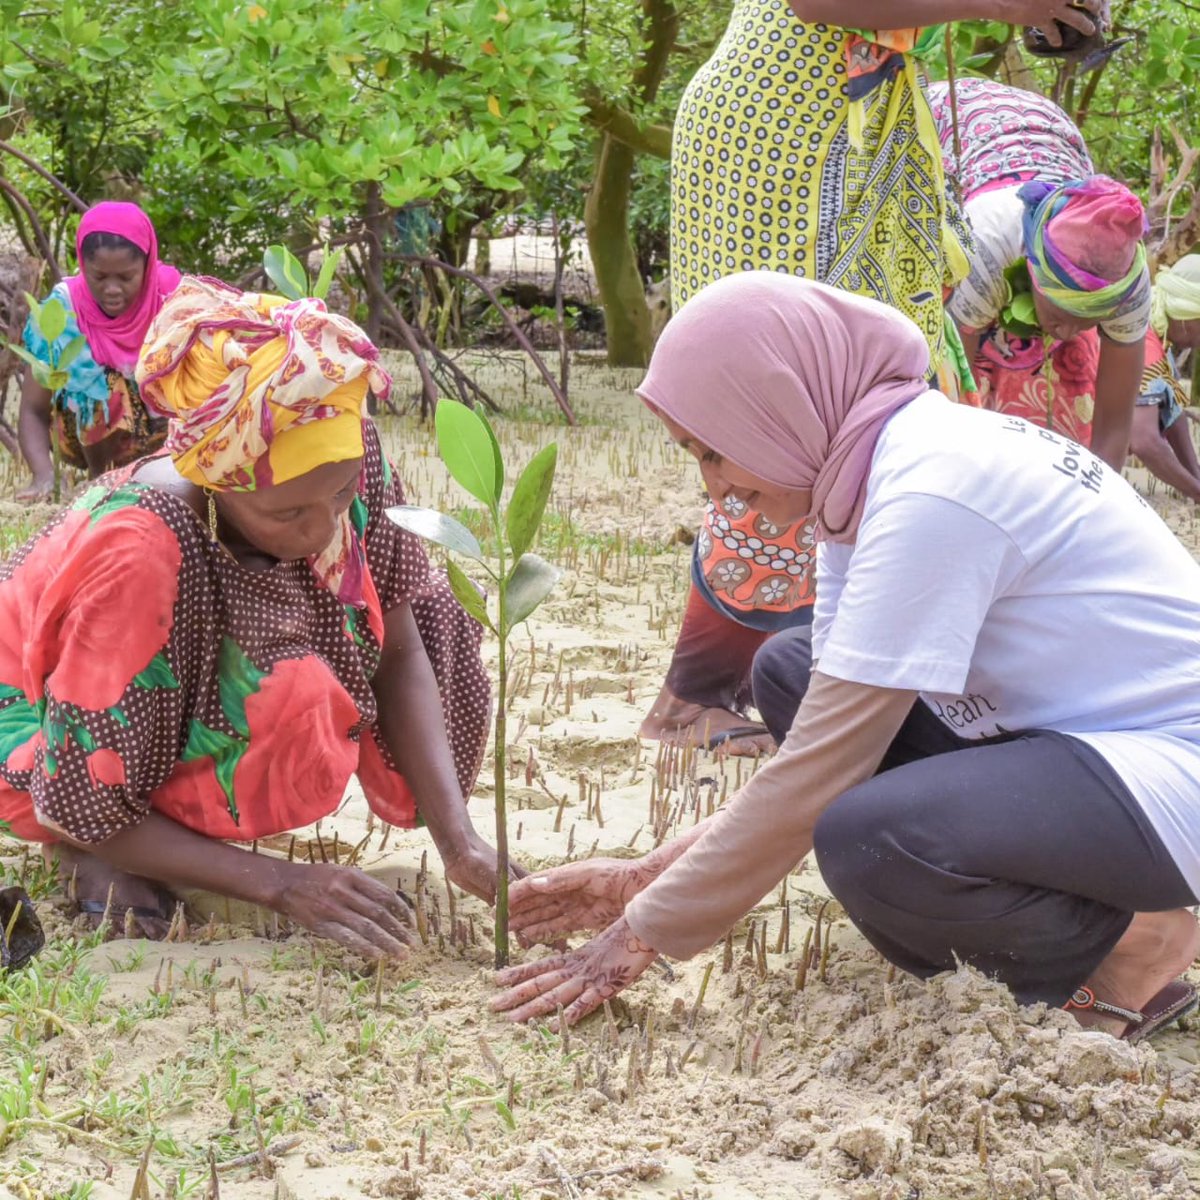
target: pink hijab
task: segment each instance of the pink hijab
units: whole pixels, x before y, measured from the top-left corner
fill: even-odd
[[[81,272],[66,279],[72,305],[81,331],[96,363],[132,375],[147,329],[161,306],[163,299],[173,291],[181,277],[178,269],[159,261],[156,234],[150,218],[138,205],[127,202],[105,201],[89,209],[81,219],[76,238],[76,253]],[[120,316],[113,318],[106,315],[91,293],[83,274],[83,242],[88,235],[98,232],[120,235],[132,243],[147,256],[142,287],[134,301]]]
[[[791,276],[768,272],[748,272],[725,277],[700,291],[665,327],[638,396],[737,466],[780,487],[812,490],[819,539],[853,542],[864,505],[872,456],[884,422],[900,407],[929,390],[930,359],[926,341],[914,323],[883,304]]]

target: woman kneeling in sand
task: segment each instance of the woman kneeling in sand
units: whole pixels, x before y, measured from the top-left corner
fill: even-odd
[[[227,846],[306,825],[334,811],[355,771],[374,811],[390,824],[412,825],[421,813],[456,885],[489,899],[494,891],[496,855],[473,830],[463,802],[480,766],[489,720],[489,690],[479,653],[480,630],[430,568],[420,543],[387,520],[383,511],[404,498],[364,407],[369,386],[384,395],[390,383],[362,330],[313,301],[243,294],[211,280],[184,278],[152,323],[137,371],[147,401],[172,417],[165,453],[105,477],[0,570],[0,818],[20,837],[53,842],[80,909],[98,919],[111,898],[114,923],[162,936],[174,902],[162,882],[197,887],[268,906],[308,929],[368,955],[401,955],[407,938],[407,908],[392,889],[352,868],[293,863]]]
[[[502,972],[495,1007],[520,1020],[557,1011],[574,1021],[632,982],[660,953],[686,958],[713,944],[813,849],[823,877],[863,935],[897,966],[924,978],[966,962],[1009,985],[1019,1001],[1071,1007],[1081,1022],[1140,1038],[1194,1006],[1196,989],[1177,978],[1200,952],[1200,928],[1190,912],[1200,888],[1200,567],[1126,481],[1076,443],[1013,417],[951,404],[927,386],[927,347],[913,323],[882,305],[787,276],[752,272],[718,281],[697,295],[663,333],[640,395],[699,464],[713,497],[736,496],[780,524],[813,514],[820,537],[815,623],[767,641],[755,661],[755,700],[782,749],[717,815],[639,861],[586,861],[525,880],[513,889],[513,925],[527,936],[546,940],[577,929],[605,930],[582,948]]]

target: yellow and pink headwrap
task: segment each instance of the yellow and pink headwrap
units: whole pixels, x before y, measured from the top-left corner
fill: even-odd
[[[166,447],[181,475],[206,490],[252,490],[290,481],[322,465],[363,456],[362,425],[367,389],[386,399],[391,379],[378,363],[378,351],[355,323],[326,311],[323,302],[311,298],[287,303],[282,297],[242,292],[214,279],[187,276],[165,302],[149,328],[137,368],[137,381],[148,407],[171,419]],[[320,580],[344,602],[361,606],[363,553],[347,516],[332,544],[311,563]]]

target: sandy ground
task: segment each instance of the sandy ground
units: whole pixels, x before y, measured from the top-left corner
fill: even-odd
[[[1078,1028],[1063,1012],[1017,1008],[1003,990],[965,972],[924,985],[893,974],[850,926],[811,868],[801,867],[720,946],[689,963],[651,971],[612,1006],[561,1038],[542,1028],[516,1028],[488,1014],[491,921],[484,905],[448,891],[427,837],[378,826],[353,788],[337,815],[298,835],[296,852],[332,855],[366,840],[363,865],[423,899],[431,944],[379,978],[343,953],[262,916],[208,904],[213,920],[176,944],[111,943],[81,957],[74,978],[104,982],[92,1006],[76,1004],[57,1022],[0,1000],[1,1063],[44,1069],[39,1113],[0,1131],[0,1197],[129,1198],[142,1148],[151,1143],[145,1197],[208,1196],[210,1148],[224,1197],[311,1200],[369,1197],[564,1200],[573,1197],[659,1197],[680,1200],[936,1200],[1200,1196],[1200,1047],[1194,1032],[1174,1031],[1139,1049]],[[560,467],[544,549],[567,567],[561,586],[515,641],[509,823],[515,854],[533,868],[593,854],[631,855],[705,814],[754,769],[750,762],[662,752],[635,734],[665,668],[686,589],[688,548],[673,537],[697,519],[700,497],[694,467],[630,401],[633,376],[594,366],[577,370],[577,402],[590,423],[569,431],[541,421],[500,423],[507,459],[520,464],[549,439],[560,443]],[[450,509],[464,504],[414,423],[388,420],[385,435],[417,500]],[[1192,547],[1198,543],[1193,510],[1159,492],[1150,499]],[[479,828],[491,828],[490,764],[470,805]],[[535,388],[508,383],[511,402],[542,403]],[[65,919],[48,903],[42,909],[55,934],[65,936]],[[255,1157],[257,1115],[269,1154]]]

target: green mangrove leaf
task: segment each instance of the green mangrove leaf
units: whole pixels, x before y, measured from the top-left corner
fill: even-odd
[[[470,494],[491,508],[497,504],[499,496],[492,438],[485,424],[474,411],[459,402],[443,399],[438,403],[435,413],[435,424],[439,454],[453,478]]]
[[[57,297],[51,297],[41,308],[37,320],[41,332],[48,342],[53,343],[64,333],[67,322],[67,313],[65,307]]]
[[[284,245],[276,244],[268,247],[263,253],[263,268],[276,289],[289,300],[294,301],[308,296],[308,281],[307,274],[298,259]]]
[[[327,243],[324,248],[324,256],[320,272],[314,285],[312,294],[315,298],[324,300],[327,295],[337,269],[344,255],[344,248],[338,248],[332,251]]]
[[[463,608],[484,627],[495,632],[493,624],[487,611],[486,601],[472,581],[453,560],[447,560],[447,572],[451,589]]]
[[[507,537],[514,557],[519,559],[529,549],[540,525],[552,486],[557,457],[557,443],[552,443],[540,451],[531,459],[518,479],[507,508],[506,519]]]
[[[496,480],[495,493],[498,499],[502,495],[505,481],[505,471],[501,451],[493,428],[482,408],[476,411],[488,434],[492,445],[495,465],[495,476]]]
[[[86,339],[81,335],[74,338],[64,349],[60,356],[57,364],[60,369],[65,369],[78,357],[87,344]]]
[[[388,518],[405,530],[457,553],[482,561],[483,553],[479,543],[472,532],[455,519],[435,510],[418,506],[403,505],[390,507],[385,511]]]
[[[35,369],[35,375],[41,383],[41,376],[38,372],[45,373],[49,370],[48,365],[33,355],[23,347],[13,342],[7,342],[5,348]]]
[[[499,631],[501,637],[507,637],[509,632],[528,617],[551,591],[562,574],[562,570],[535,554],[525,552],[517,562],[504,585],[506,589],[506,627]]]

